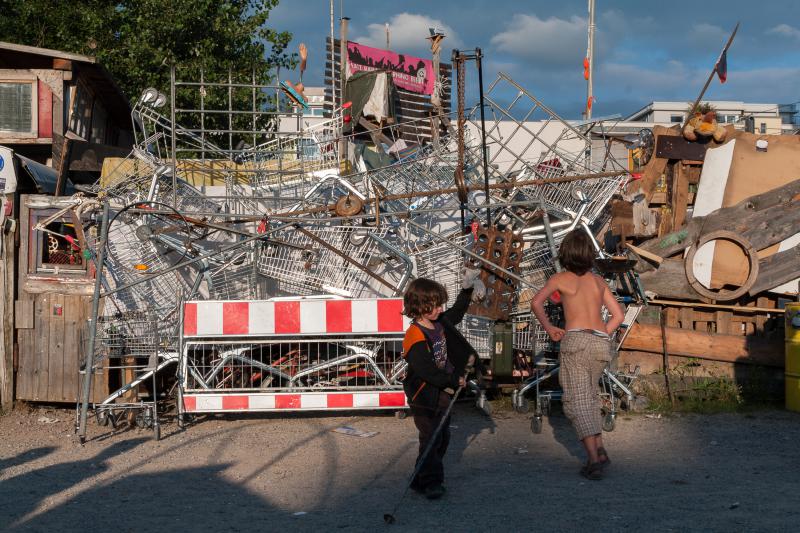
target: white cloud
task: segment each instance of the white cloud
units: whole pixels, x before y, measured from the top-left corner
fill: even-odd
[[[429,49],[429,41],[425,38],[430,35],[429,28],[434,28],[446,35],[444,43],[446,48],[457,48],[462,46],[460,39],[454,30],[440,20],[423,15],[403,12],[392,16],[389,22],[390,46],[393,51],[401,52],[414,51],[422,52]],[[386,42],[385,24],[372,23],[367,26],[367,34],[352,38],[352,40],[368,46],[379,48],[385,48]]]
[[[568,20],[552,17],[545,19],[541,19],[535,15],[518,14],[513,16],[506,30],[493,36],[490,42],[500,51],[510,53],[523,58],[535,60],[537,63],[550,65],[574,63],[579,65],[586,52],[588,20],[574,15]]]
[[[767,34],[772,34],[786,37],[798,40],[800,40],[800,29],[794,27],[784,23],[771,28],[766,31]]]

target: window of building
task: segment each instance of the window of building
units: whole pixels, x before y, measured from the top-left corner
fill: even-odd
[[[32,250],[31,262],[29,269],[31,273],[45,273],[76,274],[84,277],[87,273],[87,263],[82,253],[74,224],[70,216],[59,217],[49,222],[45,227],[45,231],[33,230],[35,225],[57,212],[53,209],[31,210],[30,221],[30,233],[29,237]]]
[[[723,115],[718,115],[718,122],[721,123],[731,124],[735,123],[740,119],[739,115],[733,114],[721,114]]]
[[[90,129],[92,124],[92,118],[93,98],[90,92],[82,83],[78,83],[73,89],[74,93],[71,97],[72,106],[69,123],[69,129],[80,137],[85,140],[89,140]]]
[[[38,126],[36,122],[36,107],[34,103],[36,96],[36,81],[0,81],[0,131],[7,132],[14,134],[34,135]]]
[[[670,122],[673,123],[682,123],[683,121],[683,116],[681,115],[671,115],[670,118]]]
[[[762,122],[760,124],[760,133],[762,134],[766,134],[766,123]]]

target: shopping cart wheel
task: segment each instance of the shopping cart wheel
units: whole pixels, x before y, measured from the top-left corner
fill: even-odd
[[[395,417],[400,420],[401,420],[405,419],[408,415],[407,411],[405,410],[399,410],[395,412]]]
[[[530,401],[521,394],[517,397],[515,408],[517,412],[523,414],[527,413],[530,409]]]
[[[138,428],[145,429],[149,428],[153,426],[153,419],[150,410],[145,408],[145,409],[140,409],[135,418],[135,423]]]
[[[615,413],[606,413],[603,420],[603,424],[602,429],[607,432],[613,431],[615,427],[616,417]]]
[[[585,201],[587,198],[587,192],[585,188],[579,185],[575,185],[577,186],[573,186],[570,192],[570,196],[575,200],[581,202]]]
[[[95,413],[96,420],[98,425],[104,427],[109,426],[110,418],[106,410],[96,410]]]
[[[544,396],[540,397],[541,406],[541,410],[544,416],[549,416],[551,412],[551,406],[550,397],[548,396]]]
[[[536,434],[540,434],[542,431],[543,420],[541,415],[534,415],[531,420],[531,431]]]

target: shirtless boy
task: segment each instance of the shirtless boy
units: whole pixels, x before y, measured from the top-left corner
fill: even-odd
[[[601,277],[590,272],[596,255],[589,236],[583,229],[575,229],[564,238],[559,251],[559,261],[566,270],[552,276],[535,296],[531,305],[533,312],[552,340],[560,343],[560,365],[559,378],[563,391],[562,401],[564,412],[573,424],[588,456],[587,464],[580,471],[583,476],[593,480],[602,479],[603,469],[611,463],[603,444],[601,407],[598,395],[598,384],[604,369],[612,357],[611,336],[624,319],[624,311],[612,294],[609,287]],[[560,295],[566,321],[565,329],[557,328],[549,321],[544,309],[544,302],[557,290]],[[612,315],[607,323],[602,322],[601,311],[604,305]]]

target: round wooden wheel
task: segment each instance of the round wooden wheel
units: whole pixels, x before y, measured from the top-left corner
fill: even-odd
[[[756,251],[748,240],[737,234],[727,230],[719,230],[704,235],[698,242],[691,246],[685,259],[685,270],[687,278],[690,284],[697,293],[711,300],[718,301],[727,301],[734,300],[744,295],[754,284],[759,272],[759,261]],[[707,243],[716,240],[724,240],[732,242],[741,248],[749,260],[749,275],[743,285],[734,290],[724,290],[714,291],[707,288],[696,279],[693,270],[693,262],[697,250]]]
[[[363,208],[363,201],[357,197],[349,194],[342,197],[336,202],[335,209],[336,216],[345,217],[354,216],[361,212]]]

